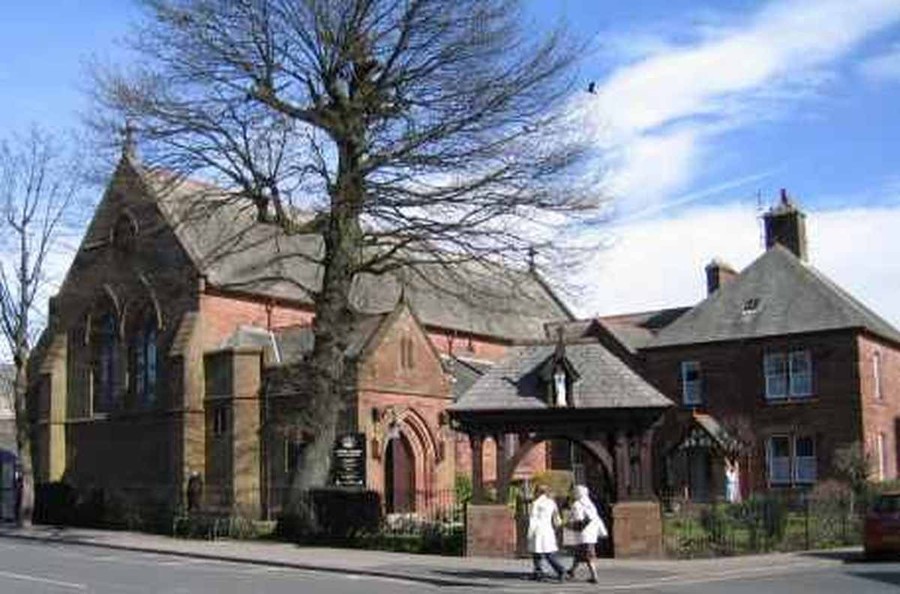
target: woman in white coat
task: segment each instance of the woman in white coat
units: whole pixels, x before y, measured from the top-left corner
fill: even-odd
[[[595,556],[595,548],[599,538],[608,536],[605,525],[590,497],[588,487],[581,485],[575,485],[574,490],[575,500],[572,505],[569,527],[575,532],[575,554],[572,565],[567,573],[568,578],[572,578],[578,565],[582,563],[587,563],[591,576],[589,582],[597,584],[597,574],[594,562]]]
[[[563,581],[566,575],[564,569],[555,556],[558,549],[556,535],[556,528],[560,523],[559,511],[555,502],[552,498],[549,486],[545,485],[540,485],[537,490],[540,495],[532,502],[527,535],[529,550],[532,554],[534,570],[533,579],[540,580],[544,576],[542,564],[542,560],[546,559],[556,572],[559,580]]]

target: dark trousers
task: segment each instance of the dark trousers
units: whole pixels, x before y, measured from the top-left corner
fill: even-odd
[[[542,560],[545,559],[559,576],[563,575],[564,571],[565,571],[563,567],[557,559],[555,553],[533,553],[532,557],[535,575],[543,575]]]

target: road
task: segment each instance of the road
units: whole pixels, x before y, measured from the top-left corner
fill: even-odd
[[[711,570],[702,573],[683,571],[662,575],[626,568],[606,572],[597,586],[580,583],[537,584],[523,580],[521,575],[508,572],[470,576],[485,581],[479,587],[439,586],[414,581],[340,573],[311,571],[115,550],[79,545],[0,539],[0,594],[60,594],[84,592],[100,594],[246,594],[314,593],[331,594],[399,594],[446,591],[456,593],[501,592],[625,592],[637,594],[707,594],[724,592],[738,594],[796,593],[855,594],[897,593],[900,588],[900,562],[860,563],[853,559],[812,556],[787,559],[783,562],[760,566],[751,562],[724,572]]]

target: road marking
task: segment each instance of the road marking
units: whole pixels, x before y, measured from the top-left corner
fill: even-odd
[[[61,581],[24,574],[13,573],[13,572],[0,571],[0,577],[5,577],[11,579],[38,583],[69,589],[85,591],[87,590],[87,585]]]

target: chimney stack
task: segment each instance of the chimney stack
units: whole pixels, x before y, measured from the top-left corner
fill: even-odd
[[[807,261],[807,243],[806,238],[805,215],[794,203],[788,195],[786,190],[782,188],[779,203],[764,214],[765,238],[766,249],[770,249],[777,243],[790,251],[802,261]]]
[[[727,263],[718,259],[713,259],[705,268],[706,274],[708,295],[711,295],[726,283],[729,282],[737,276],[737,272]]]

